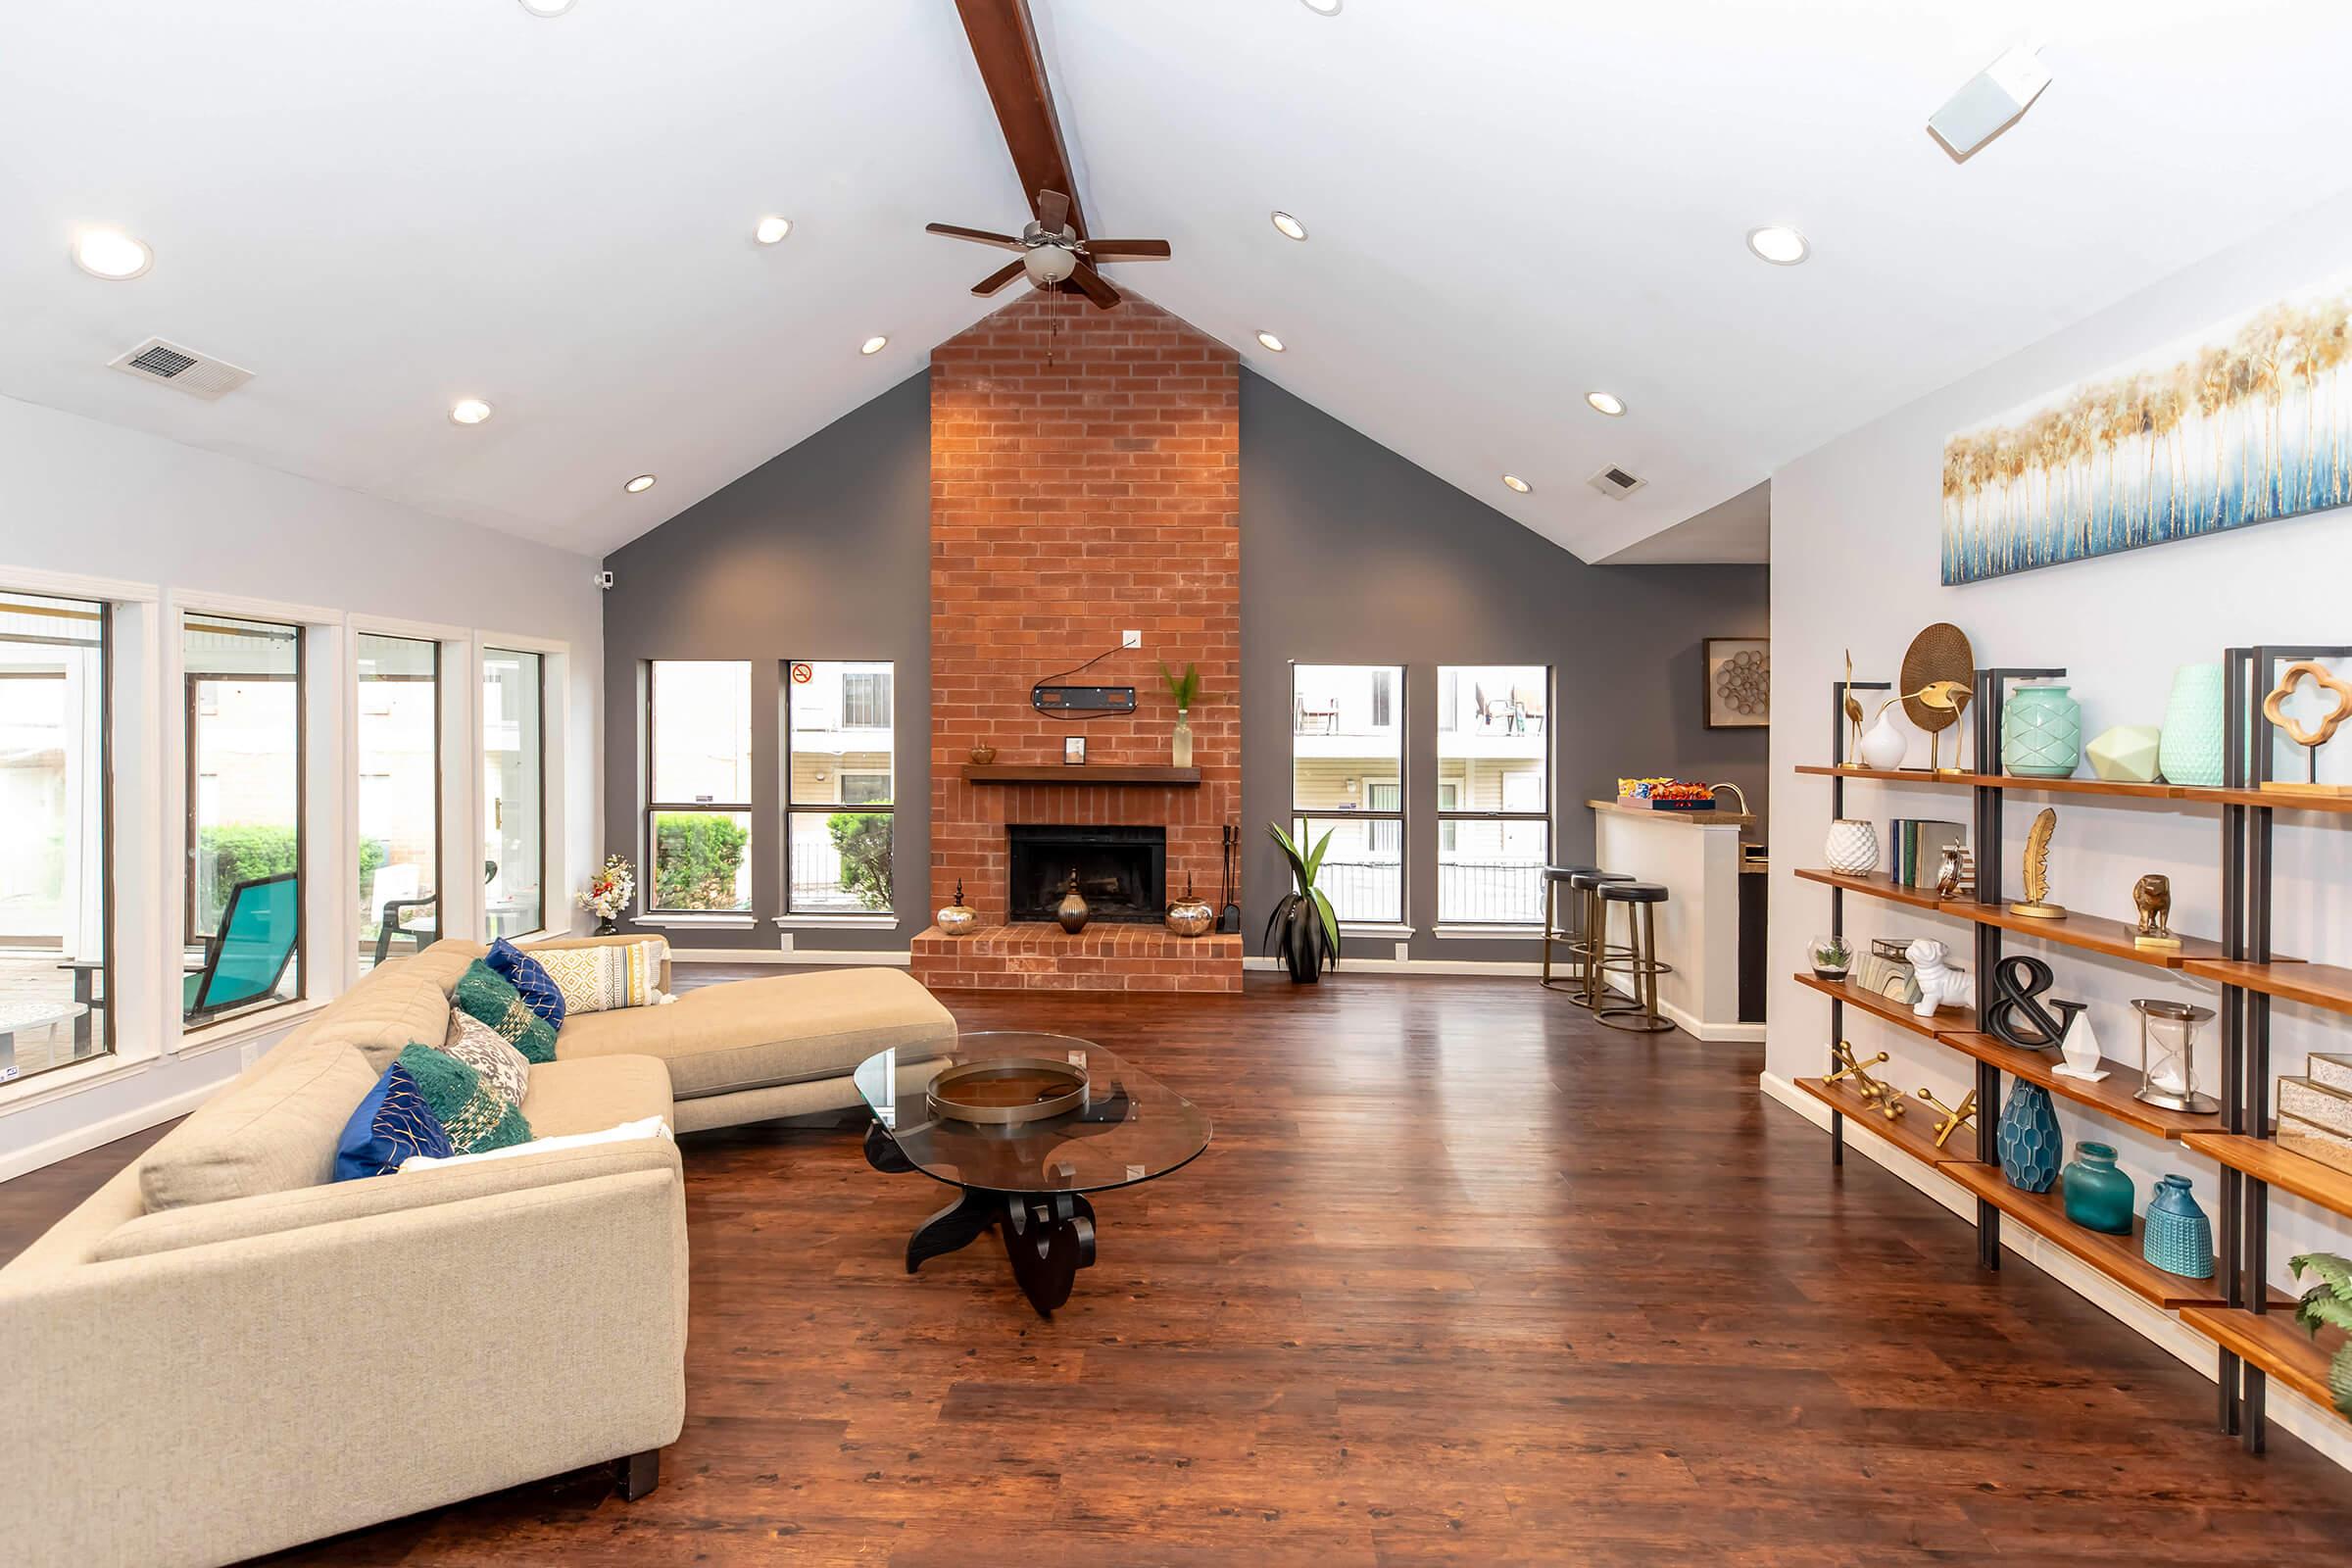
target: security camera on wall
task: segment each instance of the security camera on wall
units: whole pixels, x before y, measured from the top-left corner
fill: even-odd
[[[611,591],[614,585],[614,573],[610,570],[600,570],[593,573],[595,584],[602,590]]]

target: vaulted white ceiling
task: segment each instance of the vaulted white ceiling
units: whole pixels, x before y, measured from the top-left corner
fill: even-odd
[[[1293,0],[1032,0],[1090,222],[1097,233],[1168,237],[1177,256],[1111,274],[1234,345],[1265,375],[1589,560],[1608,558],[1750,489],[1788,459],[2346,187],[2339,77],[2352,50],[2352,8],[2333,0],[1349,0],[1330,19]],[[1025,207],[950,0],[581,0],[562,19],[535,20],[512,0],[14,0],[0,49],[0,393],[140,428],[522,535],[596,553],[641,533],[920,368],[927,349],[993,308],[965,293],[993,254],[922,234],[926,220],[1017,228]],[[1941,99],[2032,27],[2057,79],[2019,125],[1958,165],[1922,128]],[[103,368],[151,333],[239,364],[256,379],[209,406]],[[74,227],[117,222],[156,247],[154,270],[128,284],[94,281],[67,260]],[[1805,267],[1768,268],[1745,253],[1745,230],[1770,221],[1801,227],[1816,247]],[[1583,483],[1606,463],[1649,481],[1624,501]],[[468,394],[497,408],[482,427],[452,426],[446,409]],[[1629,416],[1606,420],[1582,404],[1595,387],[1626,399]],[[795,220],[781,246],[750,239],[764,213]],[[1309,225],[1300,245],[1267,223],[1278,206]]]

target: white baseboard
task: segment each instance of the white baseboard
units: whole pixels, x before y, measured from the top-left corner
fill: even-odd
[[[689,949],[672,947],[669,955],[673,962],[713,963],[750,965],[886,966],[907,967],[911,962],[910,951],[795,949],[789,952],[772,949]]]
[[[2003,1250],[2032,1263],[2211,1380],[2218,1379],[2217,1348],[2212,1342],[2182,1326],[2174,1315],[2154,1307],[2021,1225],[2012,1223],[2000,1226]],[[2352,1436],[2336,1416],[2272,1380],[2267,1393],[2268,1418],[2344,1469],[2352,1469]],[[1974,1228],[1975,1196],[1869,1132],[1854,1130],[1849,1117],[1844,1144],[1947,1208]],[[1831,1108],[1768,1070],[1757,1078],[1763,1093],[1827,1131]],[[2230,1442],[2216,1430],[2213,1442]]]
[[[1709,1043],[1763,1043],[1766,1038],[1766,1024],[1760,1022],[1706,1024],[1684,1008],[1662,999],[1659,1003],[1659,1011],[1684,1031],[1699,1041]]]
[[[1337,974],[1358,971],[1397,974],[1540,976],[1542,965],[1534,961],[1371,958],[1344,956]],[[1283,959],[1268,956],[1246,956],[1245,968],[1265,971],[1281,971],[1284,967]]]
[[[0,1153],[0,1181],[5,1181],[186,1114],[229,1081],[223,1079],[189,1089],[161,1101],[137,1105],[100,1121],[75,1127],[36,1144]]]

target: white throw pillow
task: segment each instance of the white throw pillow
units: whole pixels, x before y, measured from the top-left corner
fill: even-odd
[[[459,1008],[452,1010],[448,1035],[439,1049],[473,1067],[500,1097],[518,1108],[527,1095],[529,1062],[516,1048],[491,1027]]]
[[[569,948],[536,948],[529,951],[564,996],[567,1015],[653,1004],[667,950],[665,941],[658,937],[620,943]]]
[[[656,1138],[666,1140],[672,1136],[664,1118],[655,1115],[601,1131],[545,1138],[476,1152],[441,1157],[415,1154],[401,1164],[398,1173],[475,1162],[528,1153]]]

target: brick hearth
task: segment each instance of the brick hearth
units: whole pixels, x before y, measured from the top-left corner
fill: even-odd
[[[1155,926],[1104,926],[1069,938],[1055,926],[1006,926],[1006,823],[1164,825],[1169,895],[1220,896],[1220,826],[1236,819],[1240,802],[1239,358],[1228,348],[1132,294],[1116,311],[1100,312],[1077,296],[1031,292],[932,352],[932,906],[946,906],[958,883],[994,933],[954,942],[932,930],[913,942],[913,973],[931,985],[1109,989],[1240,988],[1240,938],[1181,940]],[[972,746],[995,746],[998,763],[1060,763],[1064,736],[1085,735],[1091,763],[1167,763],[1174,710],[1156,680],[1159,662],[1199,665],[1205,698],[1191,713],[1199,788],[1091,784],[1080,767],[1051,785],[973,785],[960,776]],[[1112,653],[1074,681],[1137,687],[1138,712],[1080,721],[1034,711],[1029,687],[1117,646],[1125,628],[1142,630],[1142,650]]]

